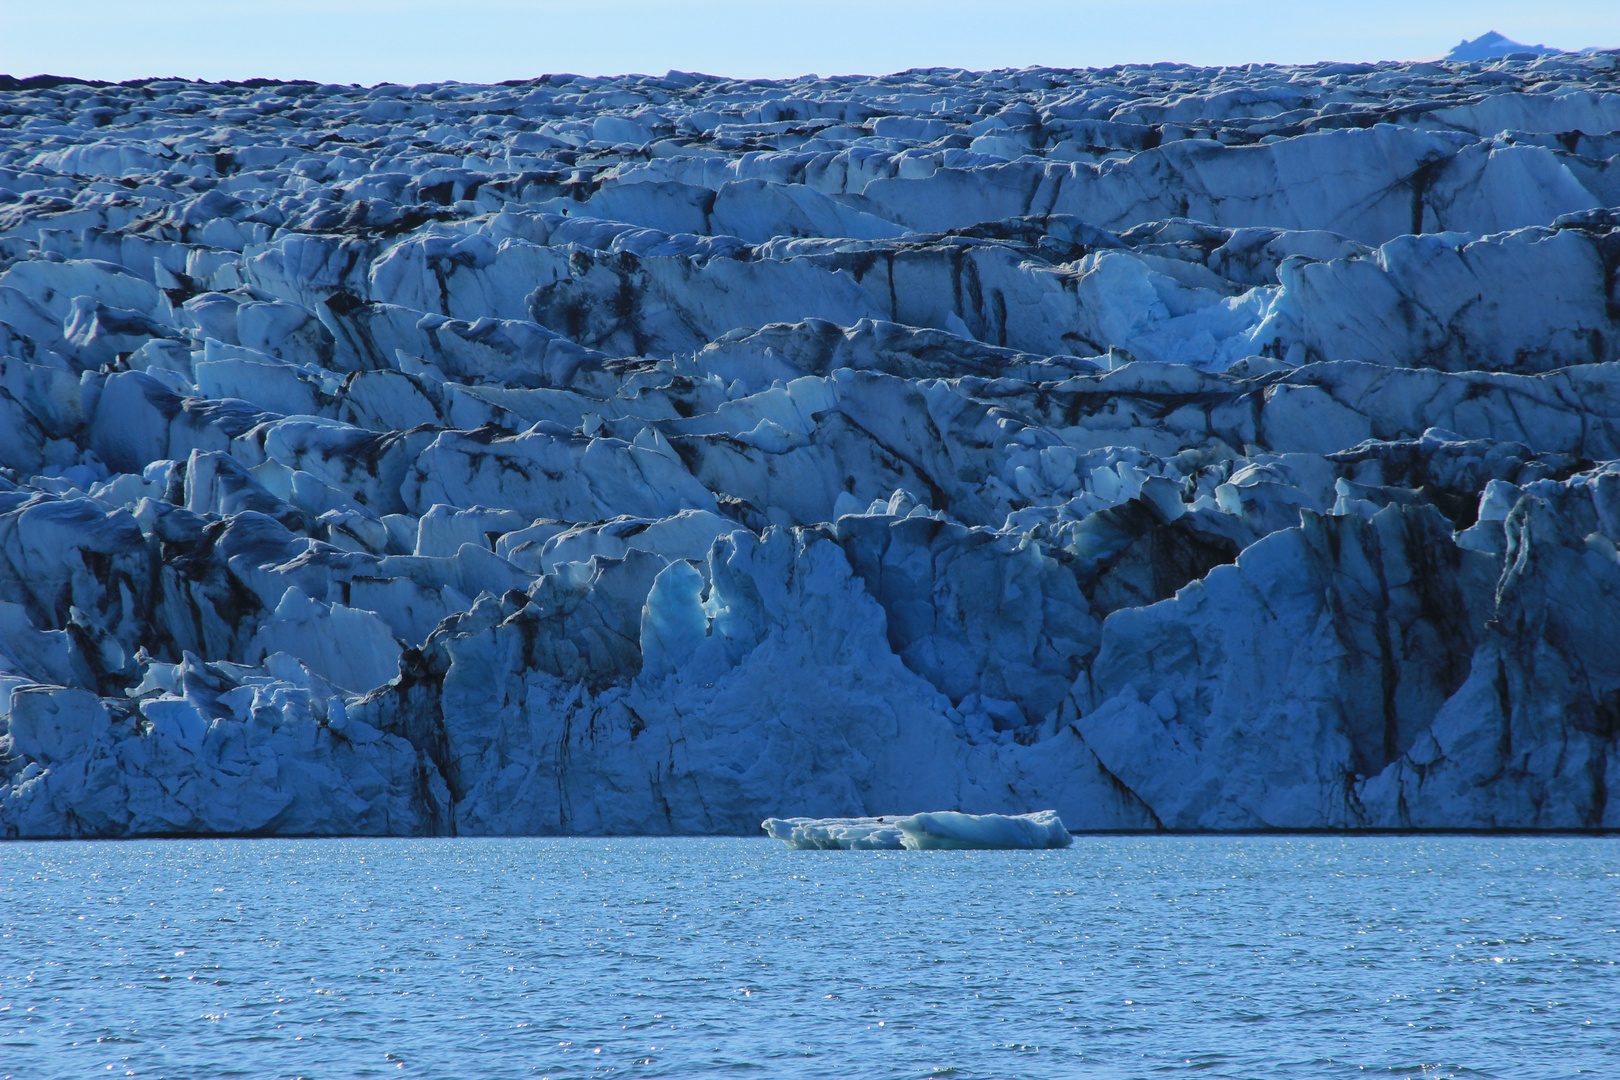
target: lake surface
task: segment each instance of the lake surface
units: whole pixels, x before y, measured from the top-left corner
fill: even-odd
[[[596,839],[270,840],[13,843],[0,845],[0,1077],[953,1077],[1417,1077],[1615,1077],[1620,1061],[1620,839],[1581,837],[1107,837],[1078,837],[1072,849],[1049,852],[800,852],[768,839]]]

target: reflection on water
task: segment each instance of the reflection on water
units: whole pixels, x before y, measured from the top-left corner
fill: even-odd
[[[277,840],[26,843],[0,844],[0,1077],[164,1076],[759,1077],[1555,1077],[1616,1075],[1615,1009],[1620,989],[1620,845],[1600,837],[1078,837],[1073,849],[1045,852],[800,852],[764,839]]]

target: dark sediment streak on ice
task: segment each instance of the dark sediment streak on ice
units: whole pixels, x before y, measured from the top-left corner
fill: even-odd
[[[889,77],[739,83],[689,74],[434,87],[11,81],[0,103],[0,836],[240,833],[748,833],[764,815],[886,815],[943,806],[994,814],[1052,805],[1073,828],[1612,828],[1620,776],[1620,284],[1620,98],[1613,52],[1470,63],[906,73]]]

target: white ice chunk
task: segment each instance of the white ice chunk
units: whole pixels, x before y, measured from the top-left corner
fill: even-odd
[[[973,815],[949,811],[918,814],[898,819],[896,823],[904,835],[904,846],[908,849],[1032,849],[1068,847],[1073,839],[1055,811],[1048,810],[1024,815]]]
[[[904,848],[904,836],[895,823],[896,818],[791,818],[787,819],[769,818],[761,824],[769,836],[785,841],[790,847],[798,849],[897,850]]]
[[[892,818],[767,818],[761,826],[769,835],[799,849],[885,850],[956,849],[1036,849],[1068,847],[1073,839],[1055,811],[1048,810],[1022,815],[976,815],[950,811],[932,812]]]

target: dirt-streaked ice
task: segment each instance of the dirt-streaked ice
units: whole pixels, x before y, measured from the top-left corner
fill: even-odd
[[[403,87],[0,80],[0,836],[234,833],[753,833],[762,817],[863,818],[944,808],[987,816],[1051,807],[1074,829],[1620,827],[1620,413],[1620,53],[1512,54],[1471,62],[1198,69],[1168,65],[743,81],[688,74]]]

